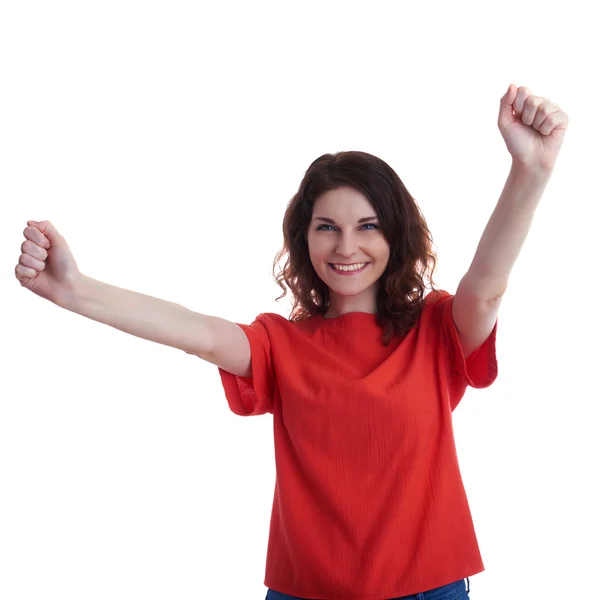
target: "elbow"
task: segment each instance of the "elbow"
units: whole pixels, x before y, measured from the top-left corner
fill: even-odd
[[[507,290],[508,282],[507,278],[501,278],[488,274],[481,274],[468,272],[461,280],[458,287],[462,294],[481,302],[487,302],[494,303],[500,301]]]

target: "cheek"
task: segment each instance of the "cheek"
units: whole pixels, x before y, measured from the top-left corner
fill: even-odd
[[[309,244],[308,244],[310,256],[317,258],[321,257],[329,251],[326,244],[322,238],[309,238]]]
[[[389,258],[390,254],[390,247],[386,240],[384,239],[380,239],[379,242],[379,254],[382,258],[387,260]]]
[[[312,264],[314,268],[318,269],[322,261],[321,255],[318,248],[314,245],[309,245],[309,257]]]

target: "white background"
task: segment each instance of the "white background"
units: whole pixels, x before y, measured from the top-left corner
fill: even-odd
[[[289,300],[274,301],[280,292],[271,275],[272,261],[282,242],[281,219],[311,160],[326,152],[356,149],[376,154],[392,166],[419,203],[433,233],[439,256],[436,284],[453,293],[470,260],[507,177],[511,160],[497,127],[499,101],[511,82],[551,99],[571,115],[563,149],[510,282],[498,320],[499,379],[487,390],[469,390],[454,415],[458,453],[486,570],[471,579],[472,599],[595,597],[599,562],[598,423],[598,132],[597,26],[580,1],[557,7],[545,2],[459,3],[342,2],[30,2],[4,1],[0,13],[1,222],[0,599],[260,599],[266,595],[263,579],[275,473],[271,415],[246,419],[229,412],[216,367],[177,350],[145,341],[60,309],[21,288],[14,276],[27,219],[50,220],[67,239],[83,273],[97,279],[175,302],[197,311],[249,324],[261,311],[289,315]]]

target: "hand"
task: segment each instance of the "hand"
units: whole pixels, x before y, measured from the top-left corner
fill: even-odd
[[[65,240],[49,221],[38,222],[34,221],[28,221],[28,225],[23,232],[26,239],[21,246],[22,253],[15,269],[15,274],[22,286],[30,290],[41,297],[58,304],[72,293],[78,280],[81,276],[74,258]]]
[[[553,169],[567,129],[569,119],[567,114],[557,105],[552,103],[546,98],[533,95],[529,89],[523,86],[518,88],[511,83],[507,92],[501,99],[498,126],[514,162],[533,168],[544,170],[549,170]]]

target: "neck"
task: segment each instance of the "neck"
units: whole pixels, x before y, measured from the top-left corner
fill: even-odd
[[[348,313],[357,312],[376,314],[377,310],[376,303],[375,294],[368,289],[364,293],[351,296],[342,296],[330,291],[329,306],[323,318],[334,318]]]

